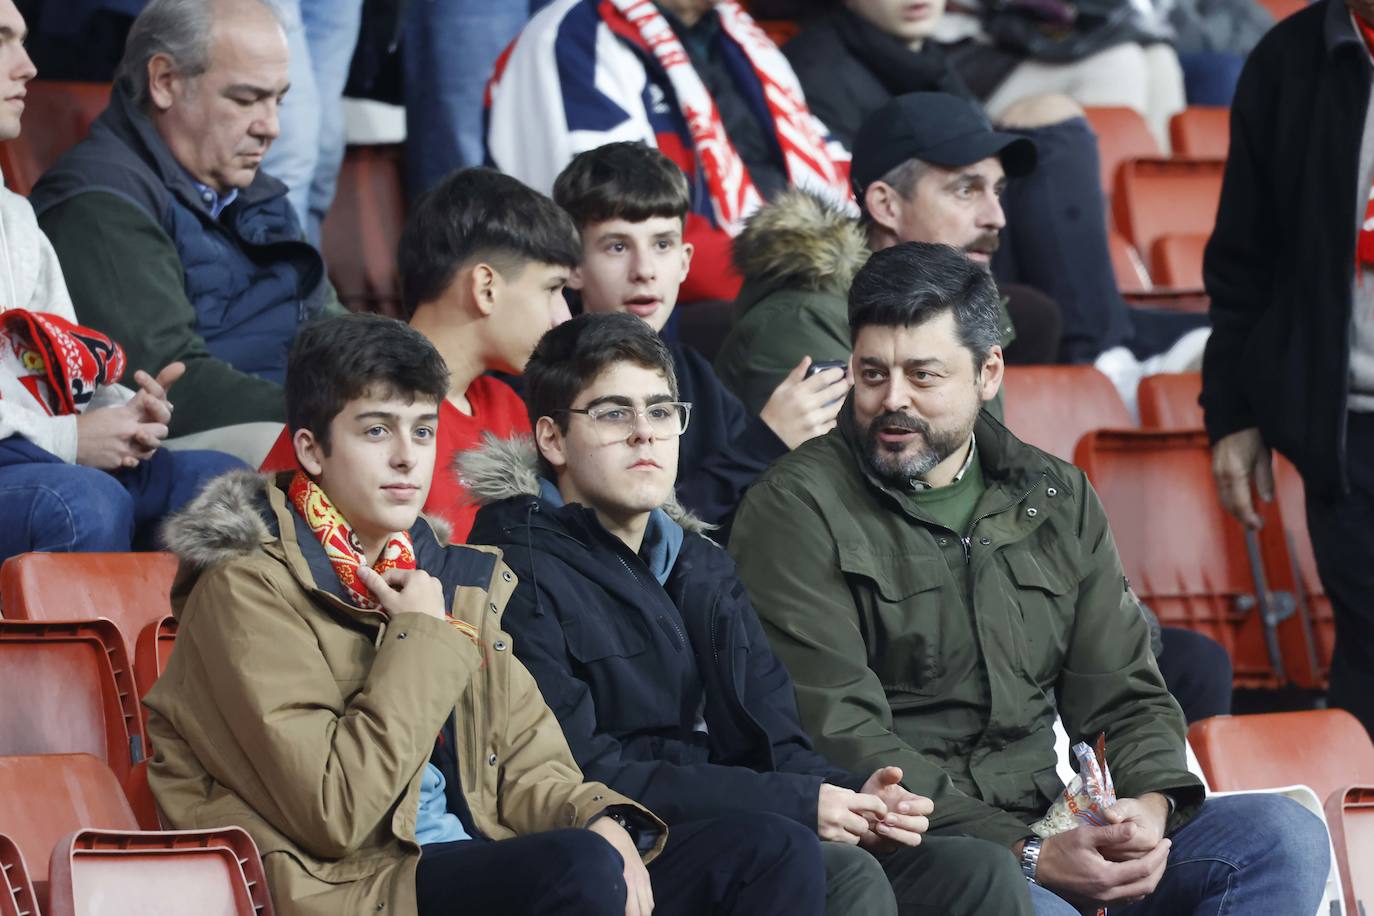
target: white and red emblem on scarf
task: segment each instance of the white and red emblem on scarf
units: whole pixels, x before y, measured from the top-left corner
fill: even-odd
[[[52,416],[79,415],[91,401],[98,387],[117,383],[126,368],[125,355],[121,348],[104,334],[68,321],[56,315],[19,309],[0,311],[0,376],[15,378],[40,409]]]

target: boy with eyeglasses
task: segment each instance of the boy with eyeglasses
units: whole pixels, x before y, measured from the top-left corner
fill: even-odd
[[[834,767],[814,750],[798,719],[791,679],[772,653],[728,554],[702,535],[705,527],[674,498],[680,436],[688,427],[692,405],[681,402],[671,356],[654,330],[636,317],[619,314],[584,314],[546,333],[525,368],[525,399],[535,438],[492,442],[459,458],[461,476],[481,506],[469,540],[500,547],[520,581],[504,612],[517,655],[534,676],[585,774],[649,806],[670,825],[668,846],[649,872],[682,866],[674,844],[683,824],[719,817],[738,822],[738,832],[695,867],[708,869],[737,848],[754,848],[779,829],[799,831],[820,844],[826,865],[827,914],[1029,914],[1025,882],[1007,850],[979,840],[923,838],[931,805],[900,787],[901,770],[886,766],[867,776]],[[888,876],[899,873],[917,890],[899,902]]]

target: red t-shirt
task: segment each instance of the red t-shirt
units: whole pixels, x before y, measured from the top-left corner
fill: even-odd
[[[443,519],[452,526],[453,543],[464,543],[472,526],[477,507],[469,503],[467,493],[460,483],[452,466],[455,455],[479,445],[483,433],[490,432],[503,439],[531,431],[524,403],[514,390],[497,379],[485,375],[477,377],[465,393],[473,412],[472,416],[465,415],[446,399],[440,406],[433,483],[423,511]],[[269,472],[295,469],[297,465],[288,432],[284,430],[259,469]]]

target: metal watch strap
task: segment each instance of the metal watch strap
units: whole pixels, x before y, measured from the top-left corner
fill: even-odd
[[[1042,838],[1037,836],[1026,839],[1024,843],[1020,861],[1020,865],[1023,873],[1028,882],[1035,884],[1039,883],[1037,879],[1038,863],[1043,842]]]

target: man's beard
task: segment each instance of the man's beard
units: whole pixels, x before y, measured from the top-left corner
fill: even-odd
[[[967,245],[963,246],[963,250],[967,253],[981,253],[987,255],[989,258],[993,256],[1000,246],[999,234],[995,232],[989,232],[981,235]]]
[[[899,412],[885,412],[875,417],[870,423],[864,436],[863,453],[865,461],[876,477],[891,485],[906,487],[912,479],[921,479],[942,462],[968,443],[977,414],[966,423],[938,430],[931,427],[927,421]],[[921,438],[898,446],[885,444],[879,440],[879,432],[885,428],[897,428],[915,431]]]

